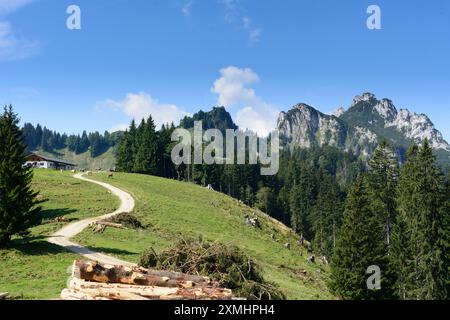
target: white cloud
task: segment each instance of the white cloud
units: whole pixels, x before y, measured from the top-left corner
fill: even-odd
[[[25,38],[18,36],[14,33],[12,25],[9,21],[4,20],[0,22],[0,61],[18,60],[27,58],[37,53],[39,50],[40,44],[36,41],[31,41]],[[34,1],[35,0],[0,0],[0,18],[9,14]]]
[[[4,21],[0,21],[0,61],[17,60],[24,59],[29,57],[35,54],[39,51],[40,46],[38,42],[29,40],[24,38],[18,37],[13,33],[12,27],[10,23]]]
[[[262,98],[257,95],[254,89],[248,86],[260,81],[259,77],[252,69],[246,68],[239,68],[234,66],[230,66],[220,70],[221,77],[214,82],[212,92],[218,94],[218,99],[217,103],[228,108],[237,109],[235,120],[238,125],[241,129],[249,129],[257,132],[260,136],[264,136],[270,133],[276,127],[276,118],[278,114],[277,108],[264,101]]]
[[[231,24],[237,24],[248,32],[248,37],[249,41],[254,42],[259,42],[262,34],[262,29],[254,27],[252,18],[243,14],[243,11],[245,11],[240,4],[239,0],[219,0],[217,1],[225,7],[225,21]]]
[[[118,110],[122,112],[132,119],[134,119],[138,122],[151,115],[157,128],[159,128],[164,124],[174,122],[176,125],[184,116],[189,115],[177,106],[172,104],[163,104],[158,101],[145,92],[138,93],[128,93],[123,101],[117,101],[109,99],[97,105],[98,106],[104,106]],[[123,128],[120,124],[117,128]]]
[[[0,16],[4,16],[12,12],[17,10],[22,7],[34,1],[35,0],[0,0]]]
[[[253,42],[258,42],[260,39],[262,32],[262,30],[258,28],[256,29],[252,29],[249,33],[249,40]]]
[[[193,3],[193,1],[190,1],[184,5],[181,10],[182,14],[187,17],[191,15],[191,11]]]

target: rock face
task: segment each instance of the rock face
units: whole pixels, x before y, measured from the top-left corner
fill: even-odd
[[[413,113],[406,109],[398,110],[390,99],[378,100],[373,93],[365,93],[354,98],[351,107],[347,110],[340,108],[331,115],[327,115],[305,104],[298,104],[287,112],[281,112],[278,121],[278,127],[283,143],[287,145],[307,148],[327,145],[339,148],[345,151],[350,151],[364,158],[370,156],[380,141],[386,139],[395,147],[400,155],[404,154],[408,147],[413,143],[421,143],[426,137],[430,142],[433,148],[438,152],[441,161],[450,162],[450,146],[426,115]]]

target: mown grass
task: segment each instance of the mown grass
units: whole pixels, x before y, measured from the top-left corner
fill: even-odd
[[[50,234],[62,227],[67,223],[85,218],[99,215],[114,211],[120,201],[105,189],[90,183],[77,180],[71,177],[70,173],[50,170],[34,170],[33,188],[40,192],[40,197],[45,201],[42,205],[43,224],[31,229],[31,236],[26,239],[15,237],[7,249],[0,249],[0,292],[9,292],[13,297],[25,299],[49,299],[58,298],[59,294],[64,287],[69,276],[67,268],[71,266],[73,260],[79,257],[45,241]],[[66,221],[57,223],[53,222],[56,217],[64,217]]]
[[[328,271],[321,266],[307,263],[307,253],[297,246],[297,236],[284,226],[260,212],[252,209],[225,195],[191,184],[149,176],[126,174],[115,174],[113,179],[107,179],[106,175],[100,173],[93,178],[110,183],[127,191],[136,199],[135,215],[149,228],[143,231],[121,230],[108,228],[103,234],[94,234],[91,230],[86,230],[74,239],[79,243],[129,261],[137,262],[142,251],[150,246],[159,251],[177,242],[180,237],[201,237],[207,240],[238,246],[261,265],[266,279],[277,283],[289,299],[332,299],[333,297],[328,291],[325,284]],[[244,217],[246,215],[258,214],[262,225],[262,229],[255,229],[244,225]],[[283,247],[288,241],[291,245],[291,251]],[[307,275],[301,274],[304,269]]]

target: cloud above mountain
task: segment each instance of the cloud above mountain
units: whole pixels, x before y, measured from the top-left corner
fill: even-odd
[[[269,134],[275,127],[276,123],[276,118],[279,112],[277,108],[264,100],[256,94],[255,90],[250,86],[260,81],[259,77],[251,68],[239,68],[234,66],[230,66],[220,70],[221,77],[215,81],[211,91],[218,95],[217,104],[223,106],[231,110],[237,110],[235,114],[235,121],[241,129],[249,129],[258,133],[258,135],[265,136]]]
[[[181,108],[173,104],[169,104],[161,103],[149,94],[144,92],[137,93],[128,93],[124,99],[118,101],[110,99],[97,104],[97,107],[101,108],[105,107],[120,111],[131,119],[134,119],[139,122],[144,118],[148,118],[151,114],[157,128],[159,128],[164,124],[174,122],[176,125],[185,116],[190,114],[181,109]],[[123,129],[124,125],[120,124],[114,128],[117,129]]]

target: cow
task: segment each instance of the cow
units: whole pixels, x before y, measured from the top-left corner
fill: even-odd
[[[108,174],[108,178],[113,178],[113,172],[109,172]]]

